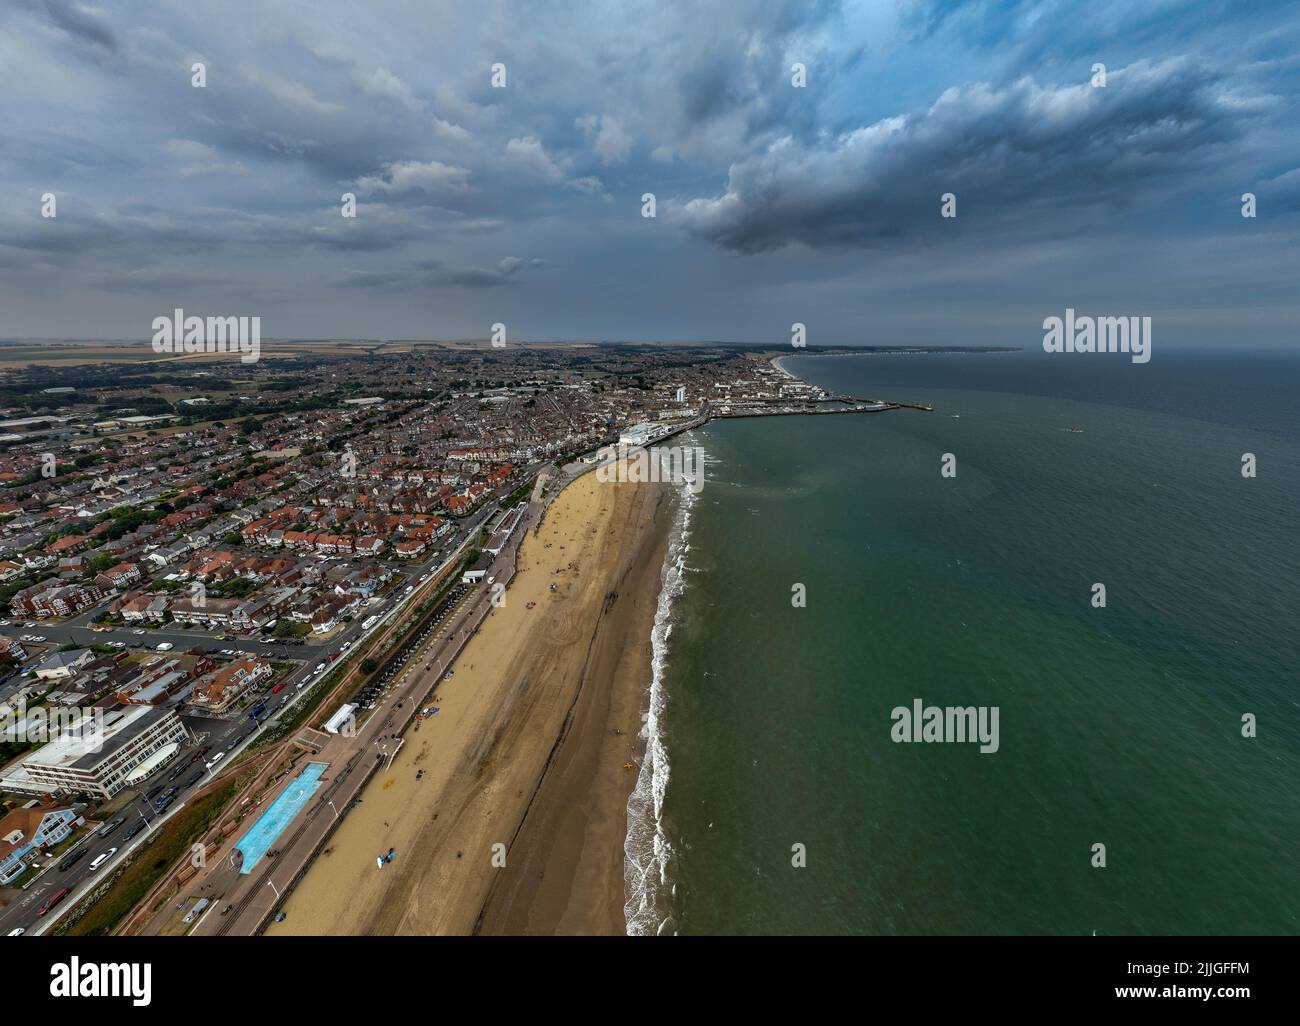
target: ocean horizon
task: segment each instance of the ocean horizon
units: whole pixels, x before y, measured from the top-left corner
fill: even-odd
[[[631,933],[1104,934],[1293,933],[1300,929],[1300,830],[1292,799],[1300,785],[1300,719],[1291,678],[1299,652],[1300,583],[1278,568],[1300,564],[1292,507],[1300,489],[1300,417],[1291,394],[1300,358],[1275,351],[1158,350],[1148,366],[1110,355],[1018,353],[782,356],[784,369],[838,394],[933,404],[934,410],[713,421],[678,441],[707,451],[706,487],[684,507],[666,565],[656,631],[646,761],[629,807],[627,925]],[[892,712],[915,704],[999,711],[996,751],[968,743],[899,743]],[[1255,454],[1257,477],[1242,476],[1244,453]]]

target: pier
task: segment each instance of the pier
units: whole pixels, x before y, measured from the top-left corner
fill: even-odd
[[[733,403],[728,411],[709,409],[703,420],[749,417],[775,416],[847,414],[854,413],[883,412],[900,409],[912,409],[925,412],[933,412],[933,405],[892,400],[862,398],[850,396],[837,395],[827,399],[796,402],[785,402],[777,400],[738,406]]]

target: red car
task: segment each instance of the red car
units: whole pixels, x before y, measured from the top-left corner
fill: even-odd
[[[71,892],[71,888],[66,887],[57,891],[47,899],[37,911],[38,916],[44,915],[68,896]]]
[[[281,681],[274,686],[271,690],[271,694],[278,694],[285,686],[285,682]]]

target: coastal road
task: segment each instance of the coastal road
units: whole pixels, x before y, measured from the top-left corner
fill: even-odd
[[[128,820],[103,839],[93,831],[55,858],[46,859],[37,878],[0,910],[0,936],[18,930],[33,934],[45,933],[146,839],[156,823],[183,809],[186,793],[208,781],[212,774],[231,764],[256,734],[309,692],[308,684],[318,680],[311,663],[362,637],[360,621],[377,613],[380,618],[367,634],[382,630],[395,614],[413,599],[423,600],[425,587],[406,591],[396,590],[323,646],[292,646],[240,637],[228,632],[219,641],[213,632],[147,629],[116,628],[111,632],[94,632],[87,627],[98,611],[89,609],[61,624],[35,620],[29,629],[21,618],[0,629],[13,632],[15,627],[44,635],[48,644],[89,644],[121,639],[130,647],[155,648],[158,643],[169,642],[179,651],[200,647],[212,652],[227,648],[280,660],[307,660],[282,678],[286,686],[276,695],[270,693],[271,680],[260,693],[268,709],[255,725],[237,713],[221,719],[183,715],[193,741],[140,785],[119,794],[109,803],[105,821],[124,815]],[[474,514],[460,522],[441,547],[420,563],[402,565],[412,582],[421,577],[428,582],[458,557],[465,546],[498,510],[498,500],[518,484],[495,489]],[[174,803],[159,815],[146,796],[173,785],[179,789]],[[222,762],[193,784],[185,787],[194,767],[200,768],[219,751],[225,754]],[[36,915],[46,899],[66,887],[73,891],[45,916]],[[72,851],[86,851],[67,870],[58,867]],[[110,858],[93,870],[89,869],[96,856],[116,849]],[[129,838],[136,815],[148,826]],[[529,481],[545,464],[533,464],[522,477]],[[516,529],[516,540],[524,531]]]
[[[234,906],[225,917],[210,916],[194,934],[249,935],[258,932],[317,852],[325,838],[360,793],[376,768],[395,753],[400,742],[394,737],[408,729],[420,702],[434,688],[492,609],[491,590],[482,584],[476,586],[438,633],[433,636],[434,650],[421,653],[418,649],[407,659],[408,672],[398,674],[354,736],[335,735],[312,761],[327,761],[326,787],[287,827],[274,843],[279,855],[262,860],[252,873],[240,876],[232,889],[220,896],[220,903]],[[508,581],[514,574],[519,544],[541,516],[541,503],[531,503],[507,546],[496,558],[487,572],[499,581]]]

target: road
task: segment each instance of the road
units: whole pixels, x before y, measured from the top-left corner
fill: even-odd
[[[229,629],[208,630],[197,628],[124,626],[98,632],[89,628],[95,617],[101,614],[116,596],[109,596],[96,605],[60,622],[14,618],[0,624],[0,632],[16,637],[24,633],[46,637],[44,644],[54,650],[65,644],[91,645],[119,641],[131,648],[154,648],[161,643],[171,643],[178,652],[198,647],[213,652],[229,649],[280,660],[316,658],[320,650],[331,651],[347,641],[355,641],[361,634],[360,623],[373,614],[383,615],[405,598],[400,586],[381,601],[363,608],[345,628],[326,641],[310,635],[301,645],[288,644],[260,636],[256,631],[239,632]],[[409,581],[425,576],[461,546],[497,510],[497,499],[507,486],[502,486],[474,513],[456,526],[423,561],[399,564],[400,569]]]
[[[115,796],[110,806],[119,810],[104,819],[125,816],[128,820],[101,839],[94,830],[56,858],[43,860],[41,874],[0,911],[0,936],[19,930],[34,935],[46,932],[102,879],[146,840],[157,824],[184,808],[189,793],[230,762],[255,739],[253,735],[275,721],[311,689],[301,685],[317,678],[312,664],[364,636],[360,624],[374,614],[380,616],[370,632],[381,630],[411,598],[423,597],[424,588],[405,590],[399,585],[386,597],[368,608],[327,642],[311,637],[298,646],[222,630],[115,627],[111,632],[92,631],[89,626],[112,597],[60,623],[14,619],[0,629],[10,634],[33,633],[46,637],[45,645],[124,643],[130,648],[153,648],[167,641],[178,651],[199,648],[212,652],[232,649],[283,661],[303,661],[284,678],[285,686],[278,694],[262,693],[268,708],[255,726],[240,712],[221,719],[181,714],[191,733],[191,742],[141,784]],[[495,488],[476,511],[456,525],[440,546],[421,562],[401,564],[411,584],[439,572],[446,564],[458,558],[465,545],[498,510],[502,499],[520,485],[518,481]],[[174,786],[179,788],[174,801],[159,815],[147,796]],[[218,752],[224,753],[221,763],[212,765],[200,781],[184,786],[205,755],[209,761]],[[49,897],[66,887],[72,892],[44,917],[36,913]],[[531,464],[518,479],[529,483],[549,463]],[[85,849],[85,854],[66,870],[58,867],[70,852]],[[137,817],[148,825],[136,835],[125,837]],[[113,850],[113,855],[94,870],[89,869],[96,856]]]
[[[274,843],[278,856],[262,860],[250,874],[242,875],[216,864],[207,879],[220,891],[218,904],[233,906],[226,916],[210,916],[192,932],[196,935],[249,935],[257,932],[328,835],[379,765],[394,755],[402,742],[396,737],[408,728],[421,701],[437,684],[492,608],[492,591],[482,584],[475,586],[406,661],[406,671],[396,674],[353,736],[338,734],[310,761],[329,763],[324,778],[329,786],[294,817]],[[543,503],[532,503],[506,548],[494,560],[488,572],[500,582],[513,578],[519,544],[541,517]],[[190,881],[192,891],[199,880]]]

